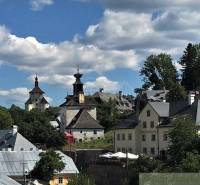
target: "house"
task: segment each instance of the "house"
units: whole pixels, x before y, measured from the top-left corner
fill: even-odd
[[[13,125],[13,128],[9,130],[0,130],[0,151],[9,151],[7,150],[14,151],[33,151],[38,150],[36,146],[35,146],[25,138],[18,132],[18,127],[15,125]]]
[[[73,95],[69,95],[65,98],[66,100],[61,106],[60,104],[61,109],[60,116],[60,131],[63,132],[67,132],[71,133],[74,137],[76,141],[80,142],[84,140],[89,140],[98,139],[104,137],[104,127],[100,125],[98,119],[97,121],[96,108],[95,104],[85,97],[83,88],[83,84],[81,81],[82,74],[80,74],[78,69],[78,73],[74,74],[75,79],[76,79],[74,84],[73,85]]]
[[[30,171],[32,171],[35,165],[40,159],[40,155],[38,155],[42,152],[37,150],[38,151],[0,151],[0,174],[8,176],[18,180],[19,181],[23,181],[24,179],[24,175],[26,175],[28,180],[29,175]],[[53,176],[49,183],[51,185],[67,185],[68,181],[71,176],[79,173],[78,168],[77,170],[76,166],[71,158],[59,151],[55,151],[60,154],[65,165],[64,169],[60,172],[56,172]]]
[[[177,116],[187,116],[187,115],[191,116],[194,121],[199,128],[200,124],[200,101],[195,93],[196,92],[190,92],[188,96],[188,100],[179,102],[167,102],[159,101],[157,102],[149,101],[142,110],[139,114],[138,119],[135,119],[135,117],[129,118],[121,121],[121,126],[119,125],[115,130],[115,151],[129,151],[130,153],[130,148],[132,148],[132,153],[137,154],[147,154],[151,156],[156,156],[161,155],[164,159],[166,156],[166,152],[169,146],[170,142],[168,134],[172,128],[173,130],[172,120],[176,119]],[[132,137],[129,136],[130,133],[132,133]],[[118,133],[121,136],[117,136]]]
[[[106,93],[104,91],[102,87],[99,91],[100,92],[96,92],[93,96],[96,101],[98,104],[105,103],[109,103],[110,100],[114,100],[116,102],[116,106],[119,111],[123,113],[123,112],[128,111],[132,112],[133,110],[133,106],[135,106],[122,95],[122,90],[121,92],[120,90],[118,94]]]
[[[25,108],[28,112],[29,111],[35,108],[39,110],[43,111],[48,108],[49,108],[49,104],[48,102],[43,95],[44,93],[45,92],[41,90],[39,86],[38,78],[36,75],[35,80],[35,85],[33,89],[29,92],[29,98],[26,102],[25,104]]]
[[[20,185],[18,182],[5,175],[0,174],[0,185]]]

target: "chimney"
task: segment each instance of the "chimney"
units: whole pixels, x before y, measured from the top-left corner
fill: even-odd
[[[119,91],[119,98],[121,101],[122,97],[122,91]]]
[[[192,105],[195,100],[195,92],[194,91],[190,91],[188,95],[188,104],[191,105]]]
[[[12,132],[13,136],[14,135],[18,132],[18,126],[17,125],[13,125]]]

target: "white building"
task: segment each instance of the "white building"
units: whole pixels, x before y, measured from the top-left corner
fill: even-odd
[[[124,120],[122,120],[120,125],[115,128],[115,151],[120,151],[124,152],[126,151],[131,152],[135,154],[147,154],[153,156],[160,155],[165,158],[166,156],[166,152],[169,146],[170,142],[168,134],[173,127],[171,120],[175,119],[177,116],[181,116],[190,115],[199,127],[200,123],[200,100],[194,98],[194,93],[190,93],[188,97],[188,101],[176,102],[169,103],[167,102],[148,102],[141,112],[137,118],[133,116]]]
[[[35,86],[29,93],[29,98],[26,102],[25,104],[25,108],[28,112],[29,111],[35,108],[39,110],[43,111],[48,108],[49,108],[49,104],[43,95],[44,93],[45,92],[41,90],[39,86],[38,79],[37,75],[35,78]]]
[[[85,97],[83,89],[83,84],[80,79],[81,79],[82,75],[78,72],[73,76],[77,79],[73,85],[73,95],[69,95],[66,97],[66,101],[61,105],[60,104],[61,109],[61,113],[60,117],[61,123],[60,128],[61,132],[68,132],[72,133],[75,139],[75,140],[80,142],[84,140],[88,140],[99,139],[103,137],[104,137],[104,128],[99,123],[96,116],[96,106]]]

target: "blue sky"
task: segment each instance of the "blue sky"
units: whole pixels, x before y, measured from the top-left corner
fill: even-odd
[[[67,93],[71,93],[71,85],[74,80],[72,75],[76,70],[76,65],[79,64],[82,72],[84,73],[83,80],[85,84],[85,93],[91,94],[98,90],[100,87],[104,87],[105,91],[116,93],[121,90],[126,94],[133,94],[134,89],[141,86],[142,80],[138,72],[143,62],[148,55],[163,52],[170,53],[175,61],[179,58],[188,42],[199,42],[200,36],[200,14],[197,8],[200,4],[197,0],[181,0],[173,1],[167,0],[163,2],[157,0],[153,1],[127,0],[85,0],[22,0],[18,1],[14,0],[0,0],[0,104],[7,107],[14,103],[22,107],[28,96],[28,92],[33,86],[34,75],[38,73],[41,88],[45,91],[48,99],[52,105],[58,105],[62,103]]]

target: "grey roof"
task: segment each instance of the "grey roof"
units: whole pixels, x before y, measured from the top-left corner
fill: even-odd
[[[13,130],[0,130],[0,150],[8,150],[6,149],[10,148],[15,151],[19,151],[23,149],[24,150],[37,150],[36,146],[34,145],[25,138],[19,133],[18,132],[13,134],[12,131]]]
[[[152,107],[158,114],[160,117],[169,117],[169,103],[167,102],[149,102],[149,103]]]
[[[166,99],[166,96],[169,91],[167,90],[148,90],[144,92],[146,95],[148,100],[159,101],[163,101],[161,100]]]
[[[23,168],[27,171],[29,172],[32,171],[37,161],[39,161],[40,158],[39,153],[40,155],[41,151],[0,151],[0,174],[2,174],[10,176],[22,176],[24,171]],[[58,173],[69,174],[74,174],[79,173],[79,172],[74,163],[72,159],[68,156],[59,151],[55,151],[58,153],[59,153],[62,158],[62,160],[65,164],[65,168],[60,172]]]
[[[104,127],[99,124],[99,121],[95,120],[88,112],[86,109],[81,109],[72,120],[70,124],[68,125],[66,129],[104,129]]]
[[[117,130],[120,129],[131,129],[135,128],[138,124],[138,121],[137,116],[132,114],[133,115],[131,115],[126,118],[119,121],[119,122],[113,129]]]
[[[117,108],[121,110],[133,110],[133,105],[126,99],[122,96],[120,99],[119,94],[115,94],[102,92],[97,92],[93,95],[95,98],[99,98],[102,102],[106,102],[108,103],[110,99],[112,100],[116,100],[117,104]]]
[[[9,177],[5,175],[0,174],[0,185],[21,185],[19,183]]]

